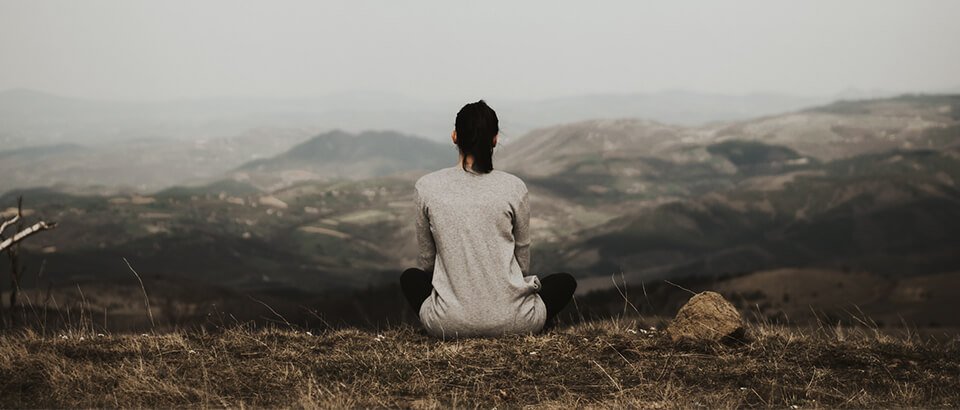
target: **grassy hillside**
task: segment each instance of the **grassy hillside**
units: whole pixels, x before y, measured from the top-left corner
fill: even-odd
[[[405,264],[394,247],[410,246],[403,222],[410,209],[412,180],[394,178],[378,178],[359,181],[306,182],[269,193],[262,193],[245,184],[226,181],[199,188],[168,189],[153,195],[82,196],[41,189],[22,192],[30,212],[61,222],[59,227],[24,244],[28,263],[34,267],[45,264],[46,279],[71,283],[89,277],[112,279],[129,277],[129,271],[121,261],[124,256],[137,266],[144,266],[147,274],[177,276],[239,288],[281,284],[309,290],[362,286],[370,281],[370,276]],[[0,203],[16,203],[13,194],[0,196]]]
[[[388,131],[368,131],[354,135],[337,129],[314,137],[276,156],[249,162],[240,167],[232,173],[232,177],[250,181],[254,184],[267,190],[280,189],[300,181],[310,180],[359,179],[378,177],[408,171],[424,172],[452,165],[456,159],[456,150],[452,147],[421,138]]]
[[[245,406],[364,407],[404,407],[421,408],[531,406],[558,408],[593,406],[617,408],[630,407],[730,408],[749,406],[774,407],[954,407],[960,404],[957,374],[960,363],[960,345],[957,340],[923,339],[914,334],[884,335],[873,330],[826,327],[802,330],[762,325],[750,327],[751,341],[726,344],[688,345],[672,343],[664,332],[627,319],[582,324],[541,335],[439,342],[405,326],[373,332],[345,329],[311,333],[300,330],[249,330],[238,327],[214,333],[179,332],[166,334],[106,335],[78,331],[45,336],[29,333],[0,338],[0,407],[238,407]]]
[[[562,251],[566,258],[553,260],[551,268],[564,266],[590,272],[616,272],[622,269],[646,278],[685,275],[710,275],[794,266],[845,267],[897,275],[947,272],[956,269],[959,244],[951,233],[960,227],[960,198],[954,182],[960,178],[960,157],[955,150],[939,151],[905,151],[861,156],[820,164],[781,174],[744,176],[731,189],[628,213],[597,227],[584,231]]]

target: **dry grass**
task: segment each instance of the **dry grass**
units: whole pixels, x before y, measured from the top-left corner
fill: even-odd
[[[352,329],[326,331],[316,334],[295,330],[231,328],[218,333],[182,332],[152,335],[100,335],[79,331],[49,336],[26,332],[0,338],[0,407],[200,407],[267,406],[328,407],[511,407],[526,406],[549,407],[591,406],[604,407],[857,407],[942,406],[960,406],[960,342],[920,340],[914,335],[893,338],[868,330],[821,328],[807,332],[768,325],[753,325],[751,342],[725,345],[693,346],[673,344],[663,332],[646,330],[633,320],[609,320],[562,328],[543,335],[440,342],[406,325],[376,333]]]

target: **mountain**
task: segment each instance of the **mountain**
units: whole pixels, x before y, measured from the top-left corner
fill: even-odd
[[[146,193],[177,185],[205,183],[222,178],[224,173],[251,160],[277,154],[306,139],[314,131],[298,129],[272,129],[262,128],[248,130],[235,136],[187,141],[163,138],[145,138],[86,145],[66,143],[20,147],[0,152],[0,193],[29,187],[54,187],[63,191],[79,193],[112,193],[126,191]]]
[[[744,179],[733,188],[626,214],[601,225],[578,233],[579,237],[559,252],[565,256],[554,261],[558,265],[593,274],[624,272],[627,279],[636,282],[664,277],[713,276],[785,267],[852,269],[898,276],[906,276],[960,270],[960,243],[953,234],[960,226],[960,151],[953,149],[941,151],[899,151],[861,156],[812,166],[802,171],[772,176],[767,175]]]
[[[841,102],[796,112],[750,120],[699,127],[684,127],[634,119],[594,120],[539,129],[497,147],[494,166],[516,173],[549,190],[585,204],[600,205],[614,201],[635,206],[691,197],[713,191],[730,188],[741,179],[750,176],[800,171],[821,162],[900,149],[939,149],[957,146],[960,142],[960,96],[944,95],[908,95],[889,99]]]
[[[926,148],[935,149],[957,143],[956,135],[960,132],[960,95],[905,95],[886,99],[851,101],[841,101],[796,112],[708,128],[711,139],[718,140],[733,139],[758,141],[787,146],[805,155],[824,160],[828,160],[898,149]]]
[[[533,130],[522,137],[506,141],[497,158],[502,166],[530,175],[554,175],[585,158],[629,158],[654,157],[676,161],[700,161],[705,158],[702,152],[690,153],[691,149],[728,140],[747,140],[788,147],[805,156],[826,160],[877,152],[898,148],[937,148],[956,140],[940,140],[931,137],[939,131],[954,132],[960,124],[960,95],[905,95],[899,97],[875,100],[843,101],[793,112],[754,119],[697,127],[667,125],[656,121],[632,119],[609,119],[584,121]]]
[[[231,174],[234,179],[248,181],[271,190],[303,180],[363,179],[404,172],[423,173],[451,165],[457,161],[456,148],[451,144],[446,146],[421,138],[388,131],[367,131],[355,135],[339,130],[335,130],[314,137],[274,157],[253,161],[239,167]]]
[[[593,120],[535,130],[515,140],[498,146],[495,155],[496,164],[506,169],[532,176],[549,176],[564,172],[583,162],[641,158],[646,157],[662,157],[675,151],[694,135],[693,131],[679,126],[667,125],[648,120],[634,119],[613,119],[609,120]]]
[[[739,120],[792,111],[829,102],[832,98],[827,96],[817,97],[805,97],[768,93],[758,93],[739,95],[704,93],[681,90],[669,90],[654,93],[592,94],[542,99],[491,101],[501,118],[507,131],[515,134],[550,125],[597,119],[641,118],[663,123],[690,126],[697,126],[714,122]]]
[[[768,117],[697,127],[683,127],[636,119],[594,120],[539,129],[498,147],[495,165],[521,176],[536,195],[548,198],[539,202],[549,211],[550,198],[563,198],[592,211],[590,218],[572,211],[567,219],[580,219],[583,230],[556,235],[534,250],[544,270],[566,270],[600,276],[584,280],[584,288],[610,286],[608,274],[623,272],[634,281],[661,277],[711,276],[784,267],[851,268],[892,275],[915,275],[960,269],[960,246],[948,233],[960,226],[960,201],[955,183],[960,177],[960,95],[907,95],[877,100],[845,101]]]

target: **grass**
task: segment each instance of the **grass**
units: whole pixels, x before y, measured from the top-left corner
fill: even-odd
[[[25,407],[397,407],[431,408],[462,407],[712,407],[960,407],[960,343],[956,340],[934,341],[909,333],[894,337],[875,330],[823,327],[807,330],[751,323],[748,343],[691,345],[673,343],[663,330],[651,330],[635,320],[614,319],[580,324],[537,335],[440,342],[405,324],[378,332],[353,329],[328,330],[316,333],[290,329],[255,329],[239,326],[215,332],[181,331],[162,334],[95,334],[78,330],[45,336],[27,330],[0,338],[0,407]]]

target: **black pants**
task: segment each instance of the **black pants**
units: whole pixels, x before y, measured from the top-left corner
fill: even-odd
[[[546,306],[547,316],[544,329],[548,329],[554,326],[555,316],[570,302],[578,284],[574,277],[568,273],[554,273],[540,279],[541,287],[538,293]],[[415,313],[418,315],[422,304],[432,292],[432,274],[417,268],[409,268],[402,273],[400,280],[401,288],[408,302]]]

